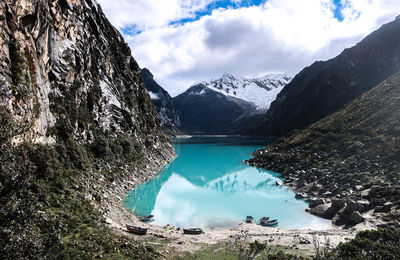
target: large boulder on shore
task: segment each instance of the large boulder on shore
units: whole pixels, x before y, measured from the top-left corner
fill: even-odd
[[[346,204],[346,207],[344,211],[349,214],[355,211],[362,212],[363,210],[363,206],[359,203],[352,200],[348,200]]]
[[[364,219],[360,213],[361,212],[355,211],[353,211],[350,216],[349,218],[349,222],[353,224],[357,224],[362,222]]]
[[[341,199],[332,199],[332,204],[331,206],[336,209],[338,210],[342,209],[345,205],[345,202]]]
[[[310,208],[309,212],[314,215],[327,219],[331,219],[337,214],[338,210],[338,209],[333,207],[329,204],[321,204],[311,209]]]
[[[326,203],[325,199],[312,199],[309,204],[309,205],[310,208],[314,208],[319,205],[324,204]]]

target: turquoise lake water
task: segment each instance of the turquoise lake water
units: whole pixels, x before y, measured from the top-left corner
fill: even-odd
[[[279,220],[278,227],[286,229],[327,229],[331,228],[331,222],[311,215],[304,211],[307,206],[306,202],[295,199],[295,194],[288,187],[275,185],[276,180],[284,180],[276,173],[241,164],[243,160],[251,158],[251,153],[257,149],[267,145],[267,141],[241,139],[237,138],[191,138],[189,139],[176,139],[174,146],[178,157],[171,163],[164,168],[158,176],[146,183],[141,184],[127,194],[124,200],[125,207],[138,216],[155,215],[154,225],[164,225],[169,224],[179,227],[203,227],[207,228],[230,227],[244,220],[247,215],[251,215],[256,219],[266,216]]]

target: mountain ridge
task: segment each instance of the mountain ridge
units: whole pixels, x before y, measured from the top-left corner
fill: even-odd
[[[356,45],[345,50],[337,56],[327,61],[317,61],[297,74],[289,84],[284,87],[270,107],[262,121],[252,126],[248,134],[261,135],[281,136],[295,129],[301,129],[337,110],[345,104],[373,87],[400,69],[400,39],[399,35],[400,21],[398,19],[383,26],[366,37]]]
[[[285,183],[299,192],[304,192],[303,197],[307,197],[315,203],[310,205],[310,212],[323,217],[331,219],[336,225],[354,224],[369,220],[364,213],[373,210],[371,222],[379,226],[379,219],[385,218],[391,225],[396,225],[395,219],[400,215],[400,189],[399,184],[400,176],[398,172],[400,165],[399,135],[400,117],[400,73],[397,73],[346,105],[338,111],[311,125],[306,129],[293,131],[266,148],[254,152],[254,158],[248,161],[252,165],[279,172],[285,177]]]

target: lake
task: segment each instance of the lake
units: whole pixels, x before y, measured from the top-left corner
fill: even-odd
[[[124,200],[125,207],[137,216],[156,215],[153,224],[162,226],[168,224],[184,228],[193,227],[214,228],[231,227],[244,220],[247,215],[251,215],[256,219],[266,216],[280,221],[278,227],[286,229],[327,229],[331,228],[331,222],[306,213],[307,202],[295,198],[295,193],[285,186],[275,186],[277,180],[283,181],[279,174],[269,171],[242,164],[242,160],[251,158],[251,153],[268,144],[268,140],[258,140],[235,138],[215,138],[193,137],[195,138],[176,139],[174,145],[178,157],[163,169],[158,176],[146,183],[142,183],[129,192]]]

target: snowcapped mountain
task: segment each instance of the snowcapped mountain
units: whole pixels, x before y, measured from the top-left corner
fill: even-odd
[[[292,78],[285,74],[270,74],[257,78],[248,78],[236,77],[230,74],[224,74],[221,78],[208,81],[209,82],[202,82],[203,85],[226,96],[238,98],[252,103],[256,105],[257,109],[262,110],[267,110],[278,94],[283,88],[287,84],[291,81]]]

